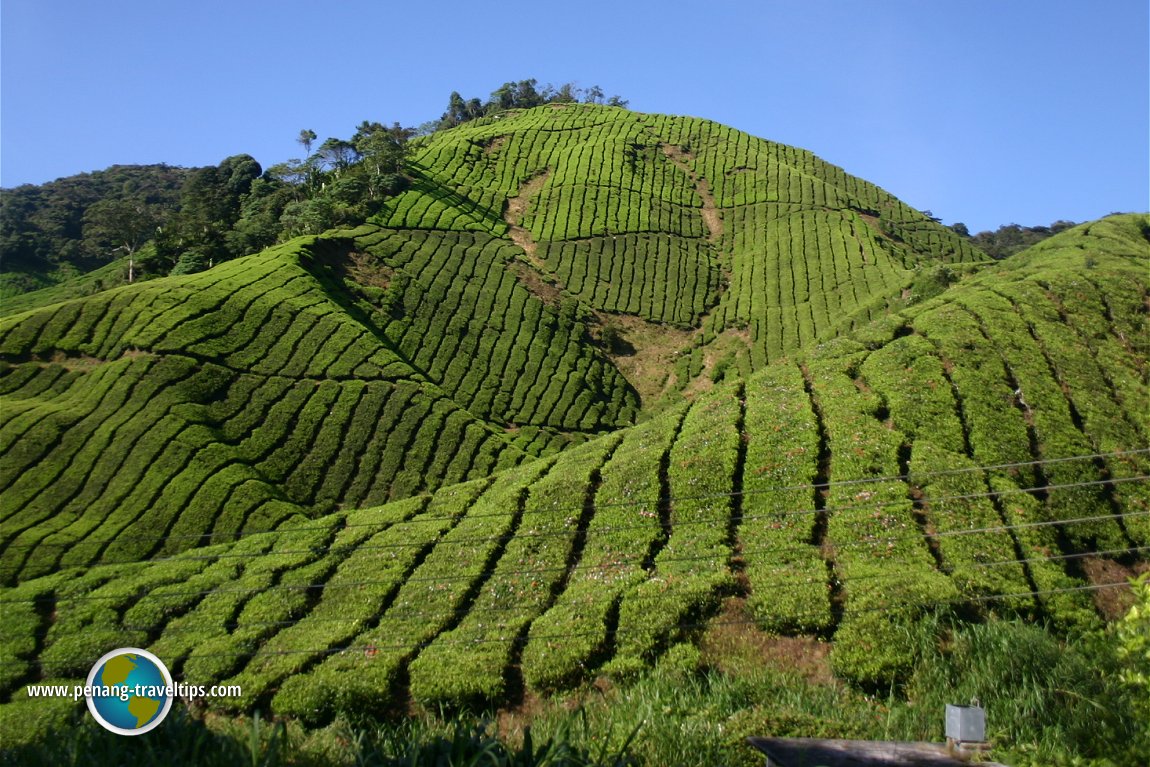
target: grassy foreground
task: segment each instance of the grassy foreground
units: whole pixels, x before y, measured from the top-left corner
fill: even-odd
[[[23,743],[0,750],[0,764],[89,765],[434,765],[757,765],[762,758],[743,743],[749,735],[806,736],[892,740],[941,740],[943,705],[978,697],[988,713],[988,734],[995,746],[994,758],[1010,765],[1087,765],[1117,767],[1140,765],[1150,751],[1150,728],[1147,724],[1147,674],[1150,670],[1150,581],[1143,579],[1134,608],[1112,629],[1061,640],[1046,629],[1014,620],[962,626],[945,619],[918,628],[918,661],[908,683],[883,695],[866,695],[833,679],[825,665],[825,647],[790,645],[768,637],[710,629],[698,648],[678,644],[653,672],[632,683],[615,686],[602,679],[563,698],[533,699],[514,711],[444,717],[428,714],[392,722],[342,718],[322,729],[309,731],[294,722],[192,715],[179,706],[158,731],[133,739],[102,731],[84,714],[74,715]]]

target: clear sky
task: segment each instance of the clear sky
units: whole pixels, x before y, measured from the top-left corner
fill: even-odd
[[[626,97],[634,110],[706,117],[756,135],[805,148],[950,223],[963,220],[974,232],[1011,222],[1032,225],[1150,208],[1150,9],[1146,0],[819,0],[522,2],[343,0],[304,3],[297,0],[4,0],[0,6],[0,185],[37,183],[114,164],[155,163],[197,167],[246,151],[267,167],[301,153],[294,139],[302,128],[347,139],[362,119],[416,125],[442,114],[451,90],[485,99],[501,82],[536,77],[542,84],[572,81]]]

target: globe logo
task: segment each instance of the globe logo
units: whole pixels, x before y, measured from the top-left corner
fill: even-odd
[[[154,729],[164,720],[172,705],[174,687],[171,675],[164,663],[151,653],[137,648],[120,648],[107,653],[95,663],[88,675],[86,701],[89,710],[98,723],[110,731],[124,735],[139,735]]]

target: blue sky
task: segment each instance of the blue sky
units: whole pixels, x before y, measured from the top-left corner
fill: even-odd
[[[974,232],[1013,222],[1030,225],[1150,208],[1150,10],[1145,0],[1066,1],[1060,0],[832,0],[535,2],[431,2],[252,0],[165,2],[161,0],[3,0],[0,10],[0,185],[37,183],[118,163],[215,164],[229,155],[249,152],[266,167],[299,154],[294,138],[305,127],[327,136],[349,137],[362,119],[417,125],[442,113],[451,90],[484,98],[502,82],[532,77],[557,84],[572,80],[624,96],[635,110],[707,117],[758,136],[805,148],[950,223],[963,220]]]

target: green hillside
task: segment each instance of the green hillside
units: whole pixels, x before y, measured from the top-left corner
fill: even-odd
[[[28,684],[83,681],[94,661],[113,647],[149,648],[185,683],[242,685],[244,696],[206,701],[226,716],[261,711],[315,726],[346,717],[507,706],[553,697],[604,678],[623,687],[657,665],[689,665],[714,630],[830,648],[824,674],[881,698],[910,690],[928,628],[1020,620],[1047,638],[1096,634],[1125,607],[1118,587],[1150,565],[1150,216],[1131,213],[1077,226],[996,263],[924,214],[809,153],[697,119],[648,115],[597,104],[560,104],[494,113],[410,142],[392,196],[373,197],[368,222],[297,238],[199,272],[121,284],[116,264],[4,303],[0,325],[0,723],[18,742],[77,707],[72,700],[29,699]],[[809,720],[783,721],[788,733],[815,734]]]
[[[725,332],[733,337],[744,368],[758,367],[820,337],[883,312],[912,282],[915,269],[937,262],[970,262],[985,259],[962,239],[886,193],[801,150],[758,139],[706,120],[643,114],[592,105],[553,105],[479,120],[432,137],[414,152],[410,164],[421,179],[414,189],[394,199],[375,222],[385,227],[475,230],[508,236],[522,248],[519,277],[542,297],[573,296],[597,312],[601,323],[610,315],[627,315],[700,332],[692,340],[695,347],[710,345]],[[703,355],[697,350],[676,373],[680,386],[698,374]]]
[[[8,583],[71,566],[164,554],[340,509],[367,507],[471,479],[622,427],[734,371],[748,372],[905,303],[923,269],[979,257],[961,239],[882,192],[805,153],[699,120],[642,115],[616,108],[573,103],[486,118],[424,139],[407,165],[414,182],[367,225],[296,240],[200,273],[128,285],[60,302],[64,286],[23,296],[0,324],[0,388],[6,400],[0,449],[0,492],[4,492],[1,580]],[[163,533],[163,543],[133,534],[138,523]]]
[[[246,696],[215,705],[270,709],[317,724],[340,712],[386,711],[407,704],[501,703],[574,685],[600,673],[627,679],[697,632],[725,600],[750,627],[833,640],[832,667],[841,678],[882,689],[907,673],[914,656],[910,626],[942,611],[976,621],[995,614],[1045,621],[1063,631],[1101,625],[1101,604],[1093,599],[1150,547],[1150,383],[1147,379],[1150,217],[1122,215],[1072,229],[924,300],[818,345],[786,321],[796,346],[778,360],[769,302],[746,345],[757,373],[713,387],[651,419],[533,460],[482,419],[499,411],[528,423],[547,393],[484,399],[482,383],[502,368],[527,385],[549,385],[552,365],[604,364],[599,352],[566,364],[554,338],[579,337],[578,319],[516,281],[501,294],[499,318],[541,313],[552,352],[532,369],[532,346],[489,352],[429,335],[457,317],[480,318],[491,294],[470,274],[497,272],[520,255],[499,238],[499,194],[479,199],[461,164],[455,176],[458,230],[397,230],[398,218],[269,252],[188,278],[162,280],[14,317],[4,324],[4,545],[5,587],[1,714],[13,721],[48,710],[19,691],[36,679],[80,679],[108,646],[148,647],[188,682],[242,684]],[[707,211],[669,181],[659,187],[677,216],[660,235],[710,249],[724,288],[701,323],[715,334],[756,311],[753,273],[740,291],[740,256],[751,273],[762,266],[742,247],[773,225],[735,227],[732,210],[780,210],[745,174],[747,187],[713,174],[724,233],[691,227]],[[860,232],[857,266],[878,302],[896,287],[918,241],[950,243],[893,201],[883,221],[898,222],[898,240],[848,207],[778,216],[779,226]],[[607,237],[610,206],[593,185],[564,184],[556,169],[522,219],[534,241],[571,249]],[[698,151],[696,179],[709,172],[708,123],[628,115],[625,124],[687,125],[673,139]],[[512,122],[465,127],[427,145],[427,162],[455,141],[473,142],[477,159],[491,146],[475,139]],[[631,417],[635,399],[607,397],[611,379],[602,374],[601,412]],[[572,194],[592,213],[583,225],[545,212],[569,209]],[[813,237],[791,251],[810,271],[822,252]],[[585,113],[543,110],[522,116],[544,126]],[[410,295],[464,307],[446,314],[406,303]],[[676,164],[648,146],[649,165],[674,180]],[[843,188],[815,184],[824,202],[862,186],[843,177]],[[380,470],[394,438],[404,445],[394,474]],[[390,496],[412,496],[370,508],[322,511],[320,500],[362,508]],[[502,176],[509,191],[538,171],[525,159],[522,173]],[[382,418],[334,417],[372,402]],[[523,266],[547,278],[544,259],[527,256]],[[470,275],[434,288],[445,269]],[[579,167],[577,150],[548,167]],[[516,361],[471,369],[504,352]],[[416,216],[401,198],[391,216]],[[650,221],[635,216],[635,244]],[[498,150],[511,157],[514,134]]]

